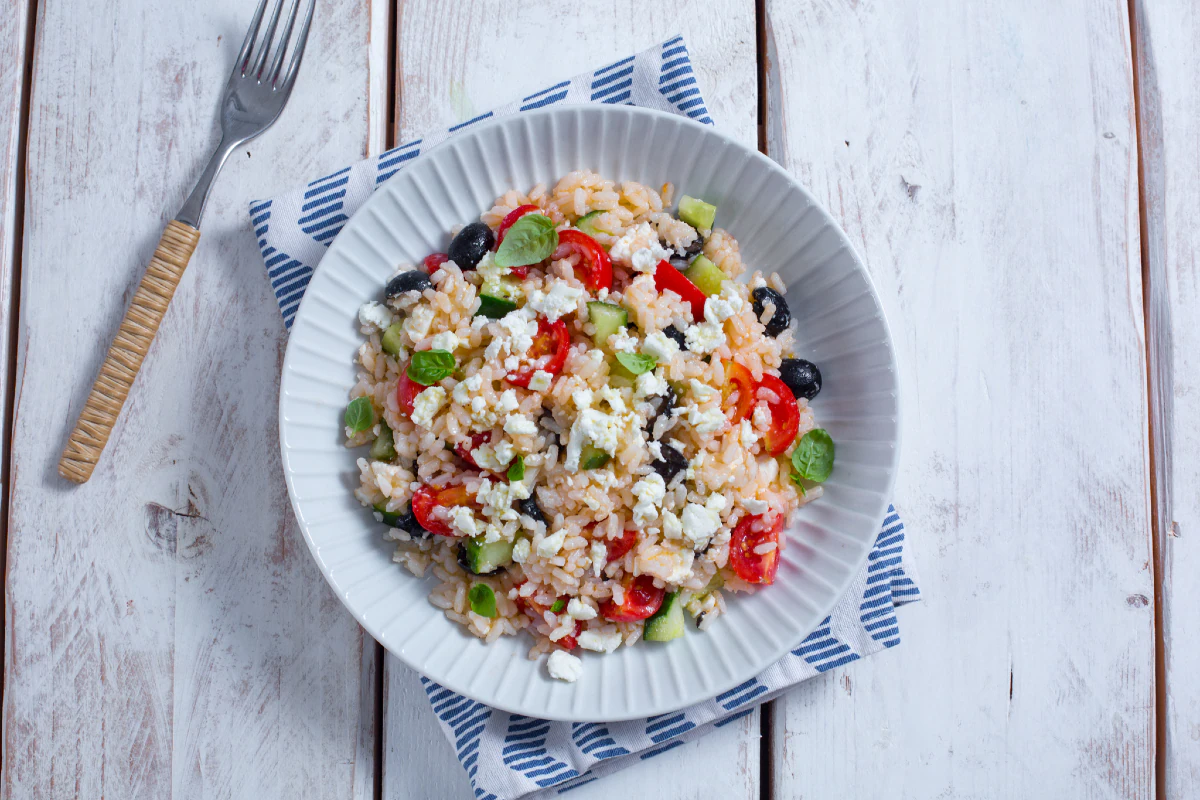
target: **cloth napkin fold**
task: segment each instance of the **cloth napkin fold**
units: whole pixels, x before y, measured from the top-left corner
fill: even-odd
[[[566,792],[635,761],[651,758],[739,718],[803,680],[900,643],[895,607],[920,599],[916,570],[905,544],[905,527],[891,506],[865,566],[832,614],[797,648],[756,677],[712,699],[683,710],[646,719],[614,723],[555,722],[505,713],[455,693],[422,676],[420,680],[443,730],[472,782],[475,796],[481,800],[509,800]],[[280,197],[250,203],[250,216],[285,326],[289,329],[313,270],[347,220],[380,184],[428,148],[481,121],[557,104],[618,103],[656,108],[713,124],[695,77],[684,40],[680,35],[658,46],[549,87],[501,107],[344,168]]]

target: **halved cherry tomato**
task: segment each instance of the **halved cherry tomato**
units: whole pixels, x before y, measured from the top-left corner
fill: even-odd
[[[527,388],[536,370],[543,370],[555,376],[563,369],[570,345],[570,335],[565,322],[561,319],[553,322],[541,317],[538,320],[538,331],[526,356],[533,362],[507,374],[508,381],[514,385]]]
[[[606,561],[610,563],[619,559],[629,552],[635,545],[637,541],[637,530],[626,529],[620,539],[606,541],[607,553]]]
[[[779,515],[756,515],[743,518],[734,529],[731,535],[728,562],[739,578],[748,583],[768,585],[774,582],[779,565],[779,550],[777,546],[769,552],[762,554],[755,553],[755,548],[768,543],[778,544],[778,538],[783,526],[783,517]]]
[[[398,404],[405,414],[410,417],[413,412],[415,399],[426,387],[412,380],[407,375],[407,362],[403,367],[396,391]]]
[[[423,261],[423,265],[427,273],[432,274],[437,271],[441,264],[445,263],[450,259],[447,253],[434,253],[426,257]]]
[[[411,510],[419,524],[431,533],[452,537],[457,535],[446,520],[434,516],[435,509],[474,504],[474,500],[462,484],[448,486],[440,489],[423,484],[414,492],[411,502]]]
[[[581,256],[581,261],[575,267],[576,276],[592,291],[603,289],[611,289],[613,277],[611,258],[596,240],[581,231],[573,229],[559,231],[559,245],[552,255],[552,259],[563,259],[575,252]]]
[[[473,433],[467,440],[461,441],[454,446],[455,453],[465,461],[468,465],[477,469],[480,468],[472,456],[473,451],[490,440],[491,436],[490,432]]]
[[[665,593],[663,589],[655,587],[651,575],[640,575],[624,588],[624,602],[618,605],[611,599],[602,603],[599,609],[601,615],[608,620],[618,622],[636,621],[646,619],[658,611],[662,604]]]
[[[520,218],[526,214],[533,212],[539,211],[538,206],[529,204],[519,206],[505,216],[496,231],[495,244],[494,249],[498,249],[504,238],[508,229]]]
[[[722,407],[729,419],[731,425],[737,425],[744,419],[754,403],[755,393],[755,383],[749,370],[738,362],[731,361],[726,364],[725,375],[725,383],[722,389]]]
[[[519,610],[534,619],[544,620],[544,614],[549,608],[530,598],[522,597],[518,592],[515,602]],[[577,637],[581,632],[581,623],[576,619],[573,628],[573,632],[557,640],[555,644],[567,650],[574,650],[578,645]],[[563,602],[563,609],[570,600],[565,595],[557,599]],[[516,585],[517,590],[525,581]]]
[[[673,291],[691,306],[693,320],[698,323],[704,320],[704,308],[707,296],[679,270],[674,267],[667,261],[663,260],[656,266],[654,277],[656,290],[661,293],[667,290]]]
[[[785,383],[779,378],[765,373],[763,377],[758,383],[754,393],[756,400],[767,400],[772,418],[771,426],[763,436],[763,442],[769,455],[778,455],[785,451],[795,439],[799,425],[799,410],[794,396]]]

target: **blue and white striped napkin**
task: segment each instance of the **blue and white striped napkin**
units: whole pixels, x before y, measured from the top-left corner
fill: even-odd
[[[472,782],[475,796],[481,800],[506,800],[565,792],[635,761],[653,757],[744,716],[801,681],[900,643],[895,607],[920,599],[915,568],[905,544],[904,525],[891,507],[865,567],[832,614],[800,646],[758,676],[706,702],[669,714],[621,723],[561,723],[509,714],[456,694],[422,676],[422,684],[445,733]],[[661,109],[713,124],[693,72],[683,37],[676,37],[658,46],[563,82],[489,112],[345,168],[276,199],[251,202],[250,215],[285,326],[290,327],[313,270],[347,220],[375,188],[427,148],[480,121],[559,103],[622,103]]]

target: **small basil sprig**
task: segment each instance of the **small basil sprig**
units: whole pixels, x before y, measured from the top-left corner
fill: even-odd
[[[364,396],[352,400],[348,405],[344,413],[344,423],[352,432],[356,434],[366,430],[374,425],[374,413],[371,401]]]
[[[641,375],[654,369],[657,365],[657,360],[652,356],[641,354],[625,352],[618,352],[615,359],[630,372],[635,375]]]
[[[832,471],[835,455],[835,445],[827,430],[818,428],[810,431],[803,436],[790,457],[794,469],[793,478],[799,478],[817,483],[821,483],[828,479]]]
[[[488,585],[480,583],[472,586],[468,592],[468,598],[471,610],[482,617],[493,618],[497,617],[497,610],[494,592]]]
[[[507,471],[507,477],[510,482],[518,482],[524,480],[525,468],[524,460],[522,455],[518,455],[509,467]]]
[[[559,597],[550,607],[551,612],[556,613],[561,613],[565,608],[567,604],[566,601]]]
[[[516,267],[539,263],[551,255],[558,246],[559,238],[553,221],[544,215],[530,213],[519,218],[506,232],[503,240],[494,257],[494,264],[503,267]]]
[[[444,350],[429,350],[414,353],[407,368],[407,374],[410,379],[423,386],[429,386],[451,375],[456,367],[456,360],[451,352]]]

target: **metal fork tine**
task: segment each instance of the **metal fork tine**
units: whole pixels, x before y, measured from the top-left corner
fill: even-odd
[[[277,0],[260,48],[251,72],[253,76],[261,80],[263,68],[272,47],[274,37],[284,0]]]
[[[290,90],[296,76],[301,61],[303,57],[314,13],[316,0],[309,0],[308,10],[294,49],[294,53],[287,71],[283,78],[284,87]]]
[[[247,63],[257,35],[266,6],[267,0],[261,0],[249,27],[243,44],[235,62],[234,71],[235,76],[244,75]]]
[[[287,52],[298,10],[301,0],[293,0],[288,18],[275,55],[266,73],[269,84],[274,85],[278,79]]]

